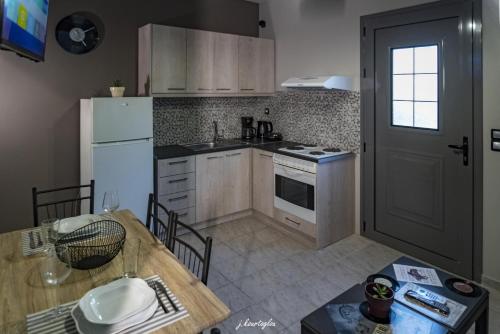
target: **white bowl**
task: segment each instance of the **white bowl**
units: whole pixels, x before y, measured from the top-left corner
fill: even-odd
[[[153,303],[157,301],[155,292],[147,284],[144,280],[137,278],[123,278],[94,289],[87,292],[79,302],[79,306],[85,317],[88,321],[97,324],[104,324],[109,325],[116,324],[149,308]]]

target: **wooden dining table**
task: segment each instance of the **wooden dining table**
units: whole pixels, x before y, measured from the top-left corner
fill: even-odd
[[[80,299],[88,291],[111,281],[121,276],[123,268],[123,260],[120,254],[107,264],[102,267],[91,270],[79,270],[73,269],[68,279],[59,288],[47,287],[43,282],[39,268],[43,255],[23,256],[21,248],[21,231],[0,234],[0,333],[26,333],[26,315],[42,311],[56,306],[58,302],[62,304]],[[229,317],[230,311],[226,305],[208,288],[198,279],[156,238],[145,227],[129,210],[114,212],[113,217],[125,227],[127,234],[126,238],[137,238],[141,240],[139,256],[138,276],[144,279],[158,274],[188,311],[189,316],[156,331],[155,333],[177,333],[181,334],[197,333],[214,326]]]

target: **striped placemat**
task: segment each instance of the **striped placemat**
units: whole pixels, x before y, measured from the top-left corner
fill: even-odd
[[[24,256],[28,256],[36,254],[42,252],[44,249],[42,244],[39,240],[41,241],[42,235],[41,227],[33,228],[28,230],[22,231],[21,236],[21,242],[22,252]],[[31,233],[33,239],[29,238]]]
[[[50,319],[50,312],[53,312],[53,308],[33,314],[27,315],[27,334],[69,334],[78,333],[75,323],[71,315],[71,311],[79,301],[75,301],[60,306],[62,314],[56,319]],[[139,334],[149,333],[171,324],[190,315],[182,304],[161,279],[159,276],[156,275],[146,279],[147,282],[156,281],[164,286],[169,296],[177,307],[179,311],[175,311],[165,295],[160,294],[161,299],[168,310],[168,314],[164,312],[160,305],[152,317],[144,322],[120,332],[120,334],[138,333]]]

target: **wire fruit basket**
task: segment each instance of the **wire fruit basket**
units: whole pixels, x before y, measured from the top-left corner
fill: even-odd
[[[72,268],[84,270],[92,269],[100,267],[111,261],[121,250],[126,238],[126,230],[121,224],[113,220],[102,220],[85,226],[63,236],[56,242],[56,247],[62,245],[67,246],[69,251],[71,264]]]

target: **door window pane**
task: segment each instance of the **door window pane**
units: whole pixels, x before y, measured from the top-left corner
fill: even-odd
[[[413,100],[414,80],[412,75],[394,75],[393,82],[393,100]]]
[[[432,46],[420,47],[414,48],[415,56],[415,73],[438,73],[438,48],[436,44]]]
[[[414,99],[418,101],[433,101],[433,102],[437,101],[438,95],[438,89],[437,84],[438,78],[437,74],[415,74],[415,95]]]
[[[439,94],[438,89],[439,81],[438,62],[438,45],[392,49],[392,66],[391,70],[392,86],[392,126],[399,126],[438,130],[439,118]]]
[[[437,102],[415,102],[414,117],[414,127],[433,129],[438,129],[438,117],[437,119],[438,111],[438,107]]]
[[[413,50],[410,48],[405,48],[401,49],[393,49],[393,74],[409,74],[413,73]]]
[[[413,126],[413,101],[393,101],[393,125],[402,126]]]

